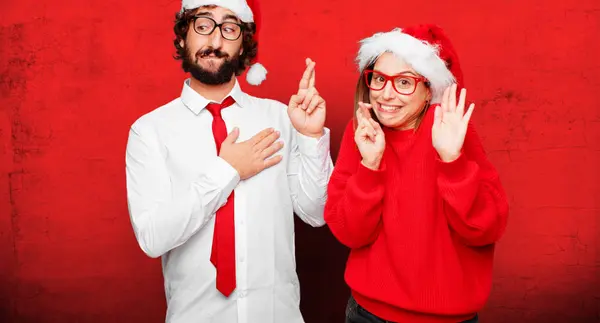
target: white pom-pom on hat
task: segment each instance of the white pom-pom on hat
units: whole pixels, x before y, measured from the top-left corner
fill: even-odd
[[[267,71],[265,67],[261,64],[259,63],[254,63],[249,69],[246,76],[246,79],[249,84],[254,85],[256,86],[261,84],[266,78]]]

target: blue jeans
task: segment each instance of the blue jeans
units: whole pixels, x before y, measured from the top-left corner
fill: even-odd
[[[345,323],[395,323],[395,322],[384,320],[380,318],[369,312],[357,303],[351,295],[346,310],[346,319]],[[459,323],[478,323],[478,318],[477,314],[474,318],[461,322]]]

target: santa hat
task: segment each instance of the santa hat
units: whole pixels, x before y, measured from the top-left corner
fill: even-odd
[[[432,92],[432,103],[439,103],[446,88],[455,82],[462,87],[462,73],[455,50],[448,38],[440,27],[428,24],[411,27],[405,29],[397,28],[389,32],[381,32],[360,41],[361,45],[356,59],[361,73],[367,67],[373,64],[382,53],[390,52],[402,59],[407,63],[419,74],[426,78],[430,84]]]
[[[258,38],[260,26],[260,17],[259,0],[182,0],[182,10],[191,9],[195,9],[204,6],[213,5],[225,8],[231,10],[242,21],[246,23],[254,22],[256,26],[256,31],[254,35],[255,42]],[[252,85],[260,85],[266,78],[267,70],[262,64],[258,63],[258,52],[252,63],[246,75],[247,82]]]

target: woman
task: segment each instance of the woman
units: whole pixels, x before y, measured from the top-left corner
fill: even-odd
[[[355,99],[356,118],[346,127],[336,165],[329,184],[325,220],[336,238],[351,249],[344,277],[352,292],[346,313],[346,323],[373,322],[475,322],[490,293],[494,246],[505,230],[508,208],[504,191],[496,171],[488,160],[478,137],[469,121],[474,108],[473,103],[465,110],[466,90],[462,89],[457,103],[457,82],[463,82],[458,61],[450,43],[440,28],[433,26],[420,26],[405,31],[398,29],[385,33],[378,33],[362,41],[357,60],[361,71]]]

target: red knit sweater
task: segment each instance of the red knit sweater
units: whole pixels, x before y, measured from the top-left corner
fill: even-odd
[[[496,171],[488,160],[477,135],[470,124],[460,157],[451,163],[443,163],[432,146],[431,131],[434,107],[430,107],[417,132],[384,129],[386,146],[380,169],[376,172],[361,165],[361,156],[355,144],[352,121],[346,127],[336,165],[329,184],[325,220],[336,238],[351,249],[345,272],[345,279],[358,303],[370,312],[385,320],[416,323],[427,322],[457,322],[471,318],[485,305],[491,288],[494,244],[504,232],[507,220],[508,208],[506,197]]]

